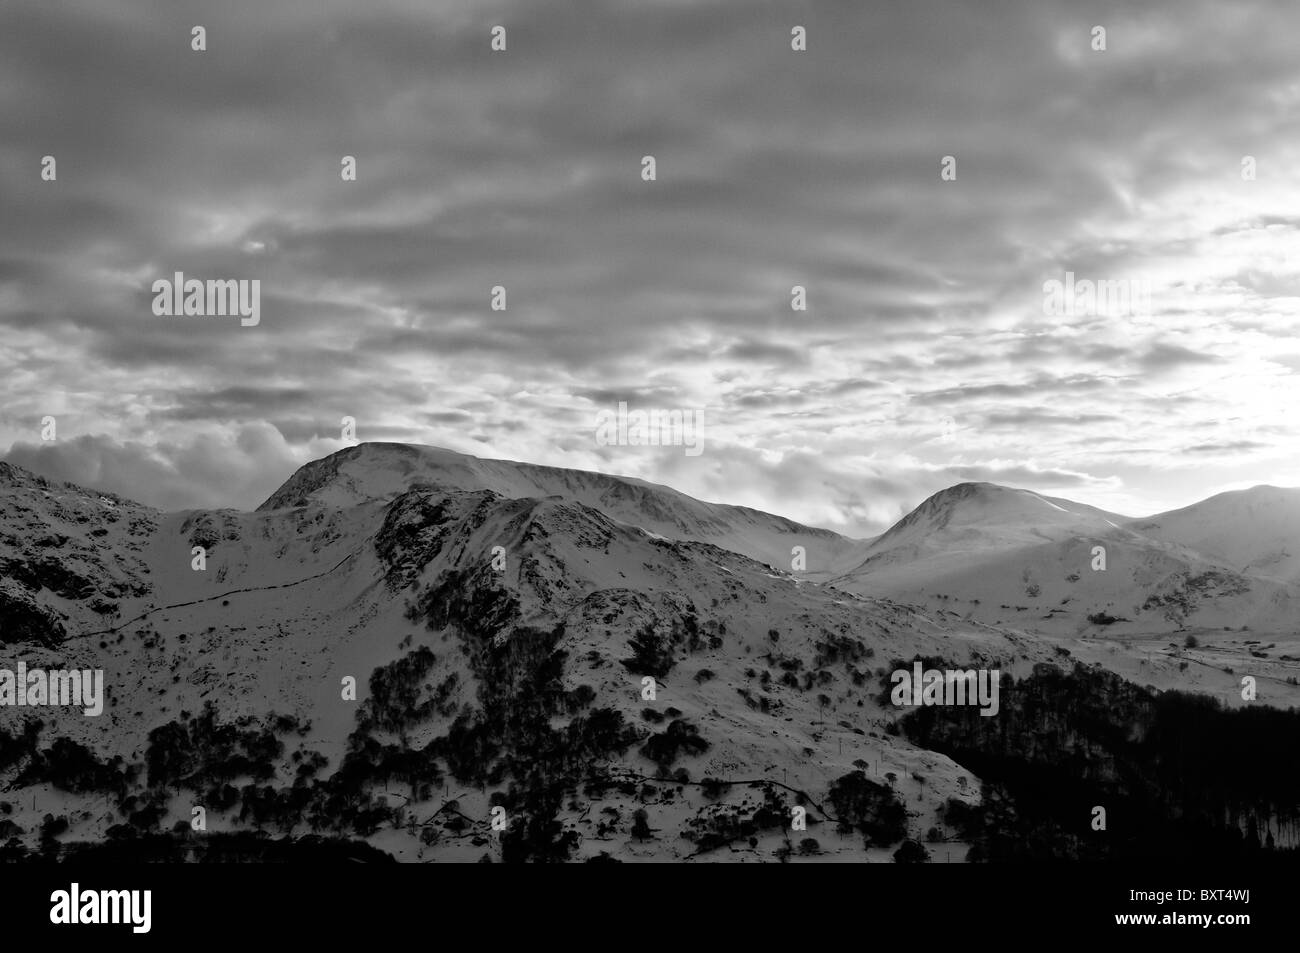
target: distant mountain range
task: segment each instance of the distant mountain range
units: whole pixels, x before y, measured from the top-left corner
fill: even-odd
[[[1300,541],[1300,491],[1263,486],[1219,495],[1180,510],[1138,520],[1035,492],[982,483],[956,485],[929,498],[867,547],[859,565],[831,580],[832,586],[926,604],[939,595],[967,604],[972,618],[1029,629],[1084,634],[1100,623],[1117,634],[1245,625],[1267,631],[1293,629],[1300,621],[1300,566],[1292,554]]]

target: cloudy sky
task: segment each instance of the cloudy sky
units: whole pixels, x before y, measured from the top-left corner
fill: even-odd
[[[1249,0],[797,2],[773,0],[474,0],[265,0],[213,3],[137,0],[5,0],[0,22],[0,456],[26,467],[168,508],[257,505],[301,463],[340,448],[340,417],[355,416],[358,439],[425,443],[488,456],[638,475],[710,500],[744,503],[857,535],[875,534],[936,489],[971,479],[1018,485],[1139,516],[1258,482],[1300,486],[1300,285],[1300,4]],[[242,328],[237,318],[155,316],[150,286],[179,270],[189,277],[260,279],[261,324]],[[597,444],[596,415],[623,400],[634,409],[702,410],[704,451]],[[1070,270],[1080,278],[1148,282],[1150,313],[1046,314],[1043,285]],[[791,51],[791,26],[807,27],[807,52]],[[807,287],[807,312],[791,311],[791,286]],[[490,310],[492,286],[507,287],[507,311]],[[490,29],[506,26],[507,51],[492,53]],[[342,156],[357,157],[357,182],[341,180]],[[207,28],[207,51],[191,51],[192,26]],[[657,181],[642,181],[641,156],[656,157]],[[57,418],[57,441],[40,440],[44,416]],[[942,157],[956,157],[956,180],[941,180]],[[45,155],[56,157],[57,180],[40,179]],[[1095,25],[1106,27],[1106,51],[1093,50]],[[1243,157],[1255,157],[1256,179],[1243,179]]]

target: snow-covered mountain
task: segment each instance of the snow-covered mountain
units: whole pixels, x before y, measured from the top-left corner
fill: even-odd
[[[904,606],[843,595],[691,535],[776,546],[838,537],[755,511],[699,503],[673,491],[614,478],[475,460],[434,450],[362,446],[302,469],[258,511],[161,512],[7,467],[0,503],[0,557],[8,568],[0,627],[9,637],[7,664],[105,670],[109,699],[101,718],[62,708],[0,709],[0,773],[9,831],[34,850],[45,814],[67,820],[64,843],[154,839],[204,807],[208,832],[273,831],[348,835],[401,860],[517,858],[542,849],[576,857],[767,859],[796,848],[811,858],[888,859],[901,837],[920,838],[947,797],[977,798],[970,772],[883,731],[892,714],[877,701],[882,663],[919,654],[990,661],[1022,651],[1014,639],[987,632],[977,638]],[[858,830],[835,831],[819,809],[839,780],[866,769],[884,801],[911,802],[909,828],[869,848]],[[791,846],[789,816],[797,801],[809,806],[813,826]],[[504,835],[491,828],[493,805],[514,818]],[[549,801],[554,786],[572,788],[563,804]],[[1044,646],[1020,660],[1049,658]]]
[[[862,563],[830,584],[857,594],[883,596],[921,605],[959,607],[971,619],[1046,633],[1132,635],[1244,626],[1266,632],[1291,631],[1300,619],[1300,588],[1284,575],[1290,565],[1286,540],[1300,531],[1296,505],[1300,492],[1273,490],[1271,496],[1226,494],[1174,513],[1138,520],[1061,499],[989,484],[961,484],[931,496],[868,547]],[[1264,514],[1271,509],[1278,514],[1274,526]]]
[[[487,490],[511,499],[555,497],[596,508],[614,520],[674,540],[708,542],[782,569],[791,570],[793,547],[802,546],[807,557],[802,577],[817,579],[848,568],[865,548],[865,542],[745,507],[701,502],[671,488],[628,477],[475,457],[440,448],[387,443],[363,443],[304,466],[258,509],[264,511],[315,503],[339,508],[364,501],[389,499],[417,484],[448,490]]]
[[[894,664],[919,657],[1025,677],[1078,662],[1163,688],[1182,687],[1240,704],[1235,666],[1250,663],[1270,704],[1300,701],[1288,650],[1226,635],[1193,651],[1148,641],[1125,646],[1011,617],[996,625],[953,596],[962,585],[980,602],[1024,587],[1022,561],[1043,594],[1103,577],[1156,593],[1201,559],[1182,542],[1145,536],[1120,517],[1063,501],[989,485],[964,485],[934,497],[879,540],[865,545],[753,510],[706,503],[639,481],[386,444],[357,446],[300,469],[258,510],[167,513],[0,464],[0,667],[103,669],[110,697],[98,719],[67,708],[0,708],[0,835],[15,853],[90,843],[150,856],[272,855],[258,831],[299,840],[312,837],[404,860],[567,859],[889,860],[904,839],[944,860],[963,858],[962,827],[944,819],[951,804],[979,805],[979,776],[950,755],[909,740],[882,691]],[[858,568],[833,587],[772,566],[795,544]],[[1238,611],[1231,575],[1198,582],[1199,614]],[[1084,577],[1096,541],[1109,547],[1108,571]],[[869,591],[883,579],[915,598]],[[806,810],[807,831],[791,826],[796,806]],[[206,816],[203,833],[191,826],[196,807]],[[1248,576],[1251,600],[1264,584]]]
[[[1269,486],[1258,486],[1251,489],[1221,493],[1193,505],[1129,523],[1130,528],[1150,538],[1186,546],[1243,573],[1290,583],[1300,582],[1300,489],[1287,489]]]
[[[933,494],[867,547],[863,562],[853,569],[854,573],[873,572],[895,565],[978,557],[999,551],[1059,541],[1075,536],[1104,535],[1118,529],[1128,518],[1062,499],[1047,497],[1024,489],[1014,489],[987,483],[963,483]]]

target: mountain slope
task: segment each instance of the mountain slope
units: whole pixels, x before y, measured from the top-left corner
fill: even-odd
[[[378,498],[363,493],[345,504],[170,514],[140,509],[136,536],[114,537],[86,576],[91,590],[108,587],[125,564],[149,582],[100,614],[78,593],[60,597],[38,579],[15,583],[34,604],[58,605],[65,629],[56,639],[15,641],[9,648],[30,666],[103,669],[110,699],[99,719],[68,708],[0,709],[0,776],[10,833],[35,851],[44,815],[68,820],[63,843],[155,842],[202,805],[210,836],[259,829],[360,839],[400,859],[686,858],[770,860],[789,847],[792,805],[809,805],[811,857],[887,860],[901,836],[921,837],[948,798],[977,799],[969,771],[882,730],[895,713],[880,706],[877,664],[922,653],[986,666],[1018,654],[1023,669],[1051,653],[999,632],[966,633],[906,607],[837,594],[710,543],[674,540],[611,518],[602,509],[555,496],[509,497],[490,489],[452,489],[417,483]],[[829,791],[862,769],[885,801],[909,805],[891,842],[868,845],[860,832],[831,830]],[[89,506],[93,492],[65,486],[45,491],[24,476],[19,493],[0,496],[1,558],[13,559],[20,533]],[[491,828],[493,806],[506,809],[506,831]],[[195,569],[194,546],[206,552],[206,565]]]
[[[1014,625],[1035,632],[1116,635],[1244,625],[1268,631],[1289,631],[1300,618],[1300,590],[1287,580],[1254,571],[1260,564],[1287,565],[1260,553],[1287,552],[1285,540],[1300,530],[1283,490],[1277,499],[1215,500],[1148,520],[1135,520],[1062,499],[989,484],[961,484],[930,497],[869,546],[863,563],[830,582],[839,589],[930,606],[959,606],[969,618],[996,625]],[[1279,513],[1278,526],[1268,527],[1268,511]]]
[[[0,461],[0,498],[3,502],[3,519],[0,523],[0,642],[33,641],[52,645],[62,640],[72,619],[93,620],[115,614],[121,602],[145,597],[153,589],[142,551],[155,530],[159,513],[117,496],[45,479]]]
[[[912,606],[820,585],[712,543],[676,538],[611,515],[636,485],[569,471],[521,476],[520,465],[445,458],[388,446],[358,449],[302,469],[259,512],[200,511],[166,514],[9,468],[0,472],[0,549],[11,606],[48,613],[59,625],[8,629],[7,664],[103,670],[108,697],[102,717],[85,717],[75,707],[0,708],[0,827],[11,859],[112,849],[120,856],[184,859],[234,849],[242,858],[270,856],[267,835],[324,837],[355,853],[376,850],[400,860],[888,860],[903,840],[931,843],[936,859],[962,859],[966,846],[945,810],[980,804],[980,777],[952,757],[909,740],[884,689],[894,669],[922,656],[931,663],[998,671],[1019,681],[1057,667],[1103,666],[1146,684],[1195,690],[1241,706],[1237,671],[1257,676],[1268,704],[1296,703],[1292,649],[1222,637],[1191,651],[1148,639],[1125,649],[1079,632],[1042,636],[1019,624],[992,625],[929,591]],[[984,531],[1012,541],[1019,531],[1001,503],[961,512],[959,500],[933,520],[931,534]],[[665,523],[719,509],[723,536],[739,515],[650,487],[622,515],[673,504]],[[570,492],[521,495],[525,478]],[[1115,563],[1125,563],[1127,529],[1117,528]],[[923,548],[917,519],[908,524],[907,545]],[[207,812],[202,833],[189,826],[196,806]],[[798,806],[806,810],[807,830],[792,826]],[[998,559],[1026,553],[1007,541]],[[1155,564],[1150,577],[1167,578],[1172,568]],[[758,513],[764,534],[780,525]],[[1042,558],[1034,571],[1064,571]],[[1039,546],[1079,547],[1074,538]],[[476,485],[492,479],[512,492]]]
[[[1026,490],[1014,489],[986,483],[964,483],[941,491],[928,498],[868,546],[865,560],[853,571],[876,570],[891,565],[974,554],[985,555],[1003,549],[1016,548],[1083,535],[1105,535],[1117,529],[1128,519],[1067,500],[1048,497]]]
[[[450,490],[490,490],[508,499],[557,497],[599,509],[612,519],[673,539],[709,542],[779,568],[791,569],[793,546],[803,546],[807,554],[806,578],[819,578],[848,566],[863,547],[862,542],[749,508],[701,502],[672,489],[633,478],[500,460],[482,459],[444,449],[385,443],[364,443],[304,466],[259,507],[258,512],[316,504],[329,507],[349,506],[366,500],[390,498],[415,484]]]
[[[1290,583],[1300,582],[1300,489],[1286,489],[1268,486],[1259,486],[1246,490],[1222,493],[1187,507],[1127,523],[1130,528],[1150,538],[1180,544],[1244,573]]]

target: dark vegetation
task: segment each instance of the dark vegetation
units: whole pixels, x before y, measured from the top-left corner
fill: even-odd
[[[504,861],[554,861],[567,859],[578,839],[575,831],[564,831],[557,819],[565,792],[588,780],[591,763],[599,757],[627,750],[637,737],[620,712],[605,708],[586,711],[595,693],[586,685],[569,692],[562,683],[566,653],[557,647],[565,632],[561,625],[549,631],[515,624],[519,616],[518,603],[488,575],[454,571],[446,573],[418,605],[431,629],[449,628],[456,632],[478,683],[477,707],[461,711],[446,735],[432,742],[429,753],[445,761],[451,774],[459,780],[479,785],[509,783],[500,800],[512,822],[500,838]],[[556,727],[551,722],[561,715],[570,719]],[[502,645],[493,637],[502,632],[509,632]]]
[[[287,749],[286,740],[310,727],[276,715],[222,722],[211,705],[195,716],[188,713],[151,731],[142,764],[127,764],[119,757],[103,763],[91,750],[65,738],[41,748],[41,723],[32,721],[16,736],[0,730],[0,769],[17,766],[20,785],[46,781],[66,791],[106,793],[123,819],[108,829],[108,843],[97,848],[60,841],[54,826],[46,827],[41,847],[48,853],[160,859],[231,859],[244,852],[255,858],[301,859],[331,841],[369,836],[385,825],[401,825],[405,811],[388,797],[390,784],[399,783],[409,804],[431,799],[448,774],[464,784],[506,786],[493,800],[506,808],[510,823],[500,837],[503,860],[567,860],[578,839],[558,821],[565,793],[590,780],[592,762],[631,747],[637,735],[616,710],[590,707],[596,695],[590,686],[564,687],[563,627],[547,630],[518,625],[519,607],[492,577],[449,571],[408,609],[409,616],[455,633],[478,683],[474,705],[459,700],[457,677],[433,678],[437,657],[425,646],[373,671],[342,761],[328,778],[319,777],[328,762],[319,752]],[[175,794],[187,791],[206,809],[227,812],[257,829],[244,840],[191,835],[186,817],[163,831]],[[680,753],[694,753],[707,746],[694,728],[676,719],[648,744],[666,769]],[[445,835],[476,837],[472,821],[450,809],[420,834],[426,845]],[[690,619],[675,624],[672,639],[684,646],[703,646],[708,638]],[[436,716],[453,719],[447,731],[419,746],[410,742],[415,730]],[[26,856],[10,825],[7,857]],[[393,553],[421,536],[416,530],[393,542]],[[415,519],[427,531],[438,515],[419,511]],[[309,845],[299,850],[291,839],[269,840],[274,831]],[[293,776],[285,781],[276,776],[287,761]]]
[[[939,706],[912,709],[900,722],[904,734],[916,744],[946,754],[984,780],[983,804],[973,807],[950,800],[945,820],[972,844],[970,860],[1095,860],[1227,858],[1282,849],[1279,842],[1295,844],[1300,816],[1300,712],[1258,706],[1230,709],[1207,697],[1172,691],[1157,694],[1100,669],[1076,665],[1070,673],[1041,663],[1030,677],[1017,682],[1003,674],[998,716],[981,718],[977,707]],[[1106,809],[1106,830],[1092,830],[1094,806]]]
[[[743,842],[752,847],[757,845],[757,837],[761,832],[789,829],[791,813],[784,793],[772,785],[754,781],[749,787],[762,790],[762,801],[756,804],[710,804],[688,821],[682,837],[694,843],[697,853],[706,853]],[[815,822],[810,811],[809,820]]]
[[[672,620],[668,633],[663,633],[652,623],[647,623],[635,632],[629,642],[631,654],[621,662],[631,673],[662,679],[676,664],[679,654],[698,653],[706,648],[717,649],[721,647],[726,633],[725,625],[709,619],[702,627],[697,617],[689,612]]]
[[[179,837],[172,834],[152,833],[129,839],[110,839],[100,843],[69,842],[60,845],[59,858],[96,863],[291,863],[295,864],[396,863],[392,856],[360,840],[312,835],[274,838],[263,833],[251,832],[226,833],[212,832],[200,837]],[[48,859],[12,841],[0,849],[0,861],[33,861]]]
[[[1102,610],[1087,616],[1087,621],[1095,625],[1109,625],[1129,620],[1120,617],[1112,616]]]
[[[840,832],[847,833],[856,830],[864,835],[866,845],[881,847],[898,842],[906,836],[906,810],[889,787],[868,779],[863,771],[857,770],[836,779],[829,788],[828,799],[834,810]]]
[[[709,748],[709,743],[699,735],[697,728],[688,721],[679,718],[673,720],[663,732],[651,736],[641,749],[641,753],[664,769],[671,767],[680,754],[694,755],[702,753]]]

